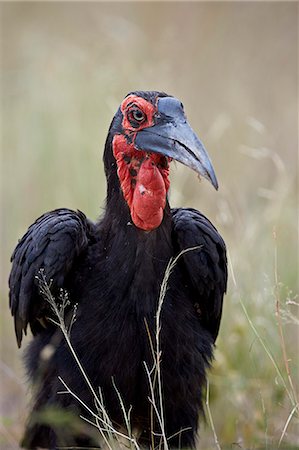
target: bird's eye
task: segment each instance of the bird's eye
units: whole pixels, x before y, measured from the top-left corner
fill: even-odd
[[[146,120],[146,116],[141,109],[140,109],[136,107],[129,110],[128,117],[132,125],[136,127],[137,126],[138,126]]]

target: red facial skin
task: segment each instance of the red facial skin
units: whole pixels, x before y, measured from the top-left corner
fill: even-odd
[[[153,117],[156,111],[156,107],[151,103],[140,97],[134,95],[130,95],[124,99],[121,105],[121,110],[123,114],[123,119],[122,124],[124,131],[138,131],[143,128],[152,126],[154,123]],[[143,111],[146,116],[146,121],[141,124],[139,128],[132,127],[132,126],[128,118],[128,114],[133,107],[136,106]]]
[[[123,102],[121,106],[121,110],[123,114],[123,124],[124,134],[115,135],[112,143],[114,156],[116,160],[118,169],[118,175],[124,197],[130,209],[131,217],[135,226],[145,231],[150,231],[158,227],[161,223],[163,219],[164,210],[166,203],[166,196],[170,185],[169,178],[169,165],[170,159],[158,154],[152,153],[148,153],[135,149],[134,142],[136,133],[142,129],[153,125],[154,122],[153,117],[156,111],[156,107],[144,99],[130,94]],[[137,107],[147,116],[138,127],[133,127],[129,119],[132,110]],[[129,143],[126,136],[130,136]]]

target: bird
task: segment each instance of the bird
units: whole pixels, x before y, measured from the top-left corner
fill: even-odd
[[[208,370],[211,366],[222,314],[223,299],[227,289],[227,260],[225,243],[215,227],[202,213],[192,208],[171,208],[169,203],[170,169],[173,160],[181,163],[209,181],[217,191],[218,184],[212,164],[205,147],[189,124],[181,101],[163,92],[153,91],[133,91],[125,97],[112,120],[105,143],[103,159],[107,185],[106,203],[100,218],[94,223],[80,211],[61,208],[44,214],[35,221],[18,243],[11,257],[12,265],[9,280],[9,302],[19,348],[29,326],[33,336],[24,353],[24,362],[32,393],[30,409],[21,444],[26,449],[72,447],[106,448],[100,438],[104,432],[95,417],[100,408],[95,395],[100,392],[100,401],[116,435],[127,435],[143,448],[196,448],[200,421],[204,414],[204,396]],[[47,289],[60,311],[64,308],[65,322],[72,325],[68,335],[75,357],[63,333],[53,307],[45,295]],[[128,419],[132,430],[131,438],[127,429]],[[66,426],[64,416],[72,418]]]

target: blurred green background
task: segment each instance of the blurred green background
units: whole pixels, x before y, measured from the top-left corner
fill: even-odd
[[[281,438],[281,448],[298,448],[299,436],[297,401],[290,384],[290,377],[298,396],[298,332],[299,328],[297,204],[297,3],[204,2],[200,3],[5,3],[0,3],[2,44],[1,117],[2,128],[1,183],[1,274],[0,441],[1,449],[15,449],[22,432],[29,397],[21,361],[22,351],[17,350],[8,304],[7,280],[10,268],[9,258],[17,241],[35,219],[45,211],[60,207],[79,208],[94,220],[99,216],[105,200],[105,185],[101,156],[109,124],[121,100],[131,90],[161,90],[176,96],[183,102],[190,122],[205,144],[213,161],[220,187],[218,193],[206,182],[199,183],[195,174],[178,164],[172,166],[171,205],[176,206],[192,206],[202,211],[214,222],[226,241],[230,258],[230,277],[221,330],[217,343],[216,360],[210,375],[210,408],[219,444],[223,448],[277,448]],[[201,427],[199,449],[215,448],[215,439],[208,419]],[[278,318],[282,325],[286,354],[283,358],[283,342],[277,322]],[[275,316],[277,300],[280,304],[279,316]],[[286,359],[291,370],[288,378]],[[242,303],[251,321],[250,325],[243,308]]]

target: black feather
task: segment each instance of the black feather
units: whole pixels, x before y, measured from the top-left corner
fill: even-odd
[[[227,284],[227,271],[226,248],[223,240],[216,229],[206,217],[199,212],[193,209],[173,209],[174,237],[177,243],[177,248],[181,251],[191,247],[200,247],[183,255],[185,269],[193,289],[192,299],[199,307],[201,312],[200,321],[211,334],[215,342],[218,332],[221,318],[223,295],[226,290]]]
[[[64,281],[76,259],[88,246],[88,225],[86,217],[80,213],[65,209],[61,209],[42,215],[34,224],[30,226],[27,232],[19,242],[12,256],[12,268],[9,280],[10,296],[10,306],[12,313],[15,317],[15,328],[18,345],[21,346],[22,336],[29,322],[34,329],[36,318],[42,317],[45,306],[42,299],[38,295],[38,290],[35,279],[40,269],[44,269],[47,279],[53,279],[53,288],[62,287]]]

